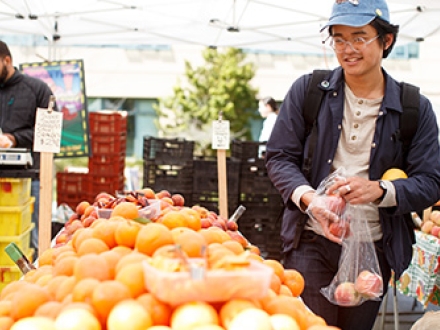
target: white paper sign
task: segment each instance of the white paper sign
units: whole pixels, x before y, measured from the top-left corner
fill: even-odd
[[[59,153],[60,149],[62,126],[62,122],[63,116],[61,112],[53,111],[50,112],[46,109],[38,108],[36,115],[35,133],[34,142],[34,151],[40,152],[44,152]]]
[[[230,143],[230,125],[229,121],[225,120],[220,120],[222,121],[214,121],[213,124],[212,149],[229,149]]]

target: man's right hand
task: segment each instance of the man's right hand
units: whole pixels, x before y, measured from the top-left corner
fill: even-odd
[[[9,137],[4,134],[3,134],[1,135],[0,136],[0,148],[11,148],[13,144],[13,143],[9,138]]]

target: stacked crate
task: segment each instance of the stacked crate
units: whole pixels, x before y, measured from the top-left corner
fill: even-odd
[[[280,234],[283,205],[282,199],[278,191],[273,185],[267,173],[264,159],[259,158],[259,154],[260,146],[266,144],[259,142],[233,140],[231,146],[231,156],[240,159],[239,203],[247,208],[238,222],[239,229],[251,243],[256,245],[260,248],[262,255],[266,258],[281,260],[281,243]]]
[[[4,250],[7,245],[13,242],[17,245],[30,260],[32,259],[33,251],[30,246],[30,241],[31,231],[35,225],[31,222],[35,199],[30,196],[31,186],[31,178],[0,178],[0,276],[0,291],[9,283],[19,279],[22,275],[19,269]]]
[[[219,187],[218,180],[218,165],[216,159],[196,159],[194,162],[194,169],[192,201],[194,205],[199,205],[205,207],[209,210],[219,213],[219,196],[218,192]],[[226,162],[227,185],[228,207],[228,211],[229,217],[235,211],[239,204],[240,161],[230,157]]]
[[[87,191],[89,195],[89,199],[93,200],[96,195],[101,192],[106,192],[114,195],[116,191],[124,190],[124,174],[126,151],[127,127],[127,112],[123,111],[101,111],[97,112],[93,112],[89,114],[91,150],[92,155],[89,159],[89,187]]]
[[[64,172],[60,172],[56,174],[57,184],[57,204],[65,203],[75,210],[78,203],[84,200],[92,202],[98,193],[103,192],[114,194],[118,191],[124,189],[124,174],[126,151],[126,145],[127,113],[124,111],[98,111],[89,114],[89,125],[91,149],[91,156],[88,163],[88,173]]]
[[[172,194],[180,193],[185,199],[185,205],[191,205],[193,172],[193,163],[194,141],[190,141],[183,139],[162,139],[149,136],[145,136],[143,144],[143,158],[144,162],[143,175],[143,187],[148,187],[152,189],[156,192],[163,190],[167,190]]]

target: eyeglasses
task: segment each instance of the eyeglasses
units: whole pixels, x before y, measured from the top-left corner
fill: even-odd
[[[347,41],[342,38],[338,37],[332,37],[330,41],[330,46],[338,53],[344,53],[348,44],[352,50],[357,53],[359,53],[375,40],[379,38],[379,34],[377,36],[369,40],[367,40],[362,37],[356,37],[351,40],[352,41]]]

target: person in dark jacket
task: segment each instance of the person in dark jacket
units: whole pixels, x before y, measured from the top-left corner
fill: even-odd
[[[315,208],[308,209],[315,196],[316,189],[327,176],[338,168],[346,168],[347,182],[338,181],[328,189],[328,193],[338,192],[348,202],[362,209],[362,215],[367,219],[376,250],[384,285],[383,292],[386,293],[392,269],[397,279],[409,265],[412,255],[412,245],[415,241],[410,212],[423,210],[440,199],[440,162],[439,133],[436,118],[429,100],[420,95],[418,127],[405,158],[402,153],[402,143],[396,136],[400,126],[399,120],[402,109],[400,98],[401,85],[382,68],[382,59],[387,57],[396,41],[398,26],[391,24],[386,0],[339,0],[334,4],[330,19],[323,29],[328,28],[330,44],[334,50],[340,66],[333,70],[318,86],[325,92],[317,119],[317,142],[313,156],[310,180],[303,173],[303,157],[308,151],[310,135],[306,136],[303,110],[304,98],[312,74],[303,75],[293,83],[283,102],[271,136],[267,144],[266,163],[268,174],[283,198],[286,207],[283,217],[281,235],[283,243],[284,267],[298,269],[305,278],[305,288],[301,297],[311,310],[324,318],[329,325],[337,326],[344,330],[363,330],[372,329],[380,306],[380,301],[369,300],[356,307],[342,307],[331,303],[319,290],[329,285],[337,272],[341,246],[337,239],[328,232],[319,221],[314,221],[306,214],[320,214]],[[399,168],[407,172],[408,178],[392,181],[381,181],[381,177],[389,168]],[[326,211],[325,216],[331,219],[338,218]]]
[[[11,53],[7,45],[2,41],[0,41],[0,126],[2,133],[0,136],[0,143],[4,147],[33,149],[35,119],[37,108],[47,108],[52,91],[46,83],[38,79],[22,74],[18,69],[14,67]],[[31,195],[35,197],[34,211],[32,217],[32,222],[35,223],[35,227],[31,234],[31,247],[35,249],[35,256],[38,255],[38,223],[40,182],[38,178],[32,179]],[[32,153],[33,163],[32,169],[40,169],[40,158],[39,153]]]

